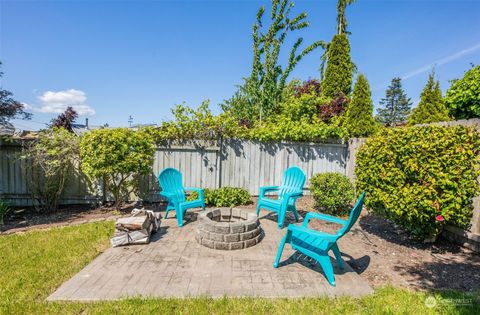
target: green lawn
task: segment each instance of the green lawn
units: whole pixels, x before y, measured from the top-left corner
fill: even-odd
[[[474,299],[475,305],[459,306],[450,301],[466,298],[464,294],[456,292],[440,293],[433,294],[440,303],[435,308],[426,308],[424,299],[432,294],[421,292],[412,292],[391,287],[387,287],[377,290],[374,295],[359,299],[349,298],[330,299],[326,298],[286,299],[232,298],[213,299],[209,298],[183,299],[131,299],[113,302],[89,303],[73,303],[45,302],[46,297],[88,263],[103,250],[109,246],[108,238],[113,231],[113,225],[110,221],[69,227],[4,236],[0,236],[0,265],[2,269],[0,276],[0,314],[39,314],[50,313],[73,314],[116,314],[120,313],[167,314],[175,313],[186,314],[258,314],[262,313],[275,314],[319,314],[328,313],[351,314],[435,314],[439,313],[458,314],[474,314],[476,308],[480,307],[479,301]]]

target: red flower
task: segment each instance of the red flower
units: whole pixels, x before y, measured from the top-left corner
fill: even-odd
[[[444,217],[442,215],[438,215],[437,217],[436,215],[436,220],[440,222],[443,222],[444,221]]]

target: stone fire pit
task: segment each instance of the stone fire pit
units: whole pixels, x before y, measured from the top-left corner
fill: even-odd
[[[234,250],[246,248],[253,246],[260,242],[262,236],[261,229],[258,218],[255,214],[239,208],[216,208],[199,213],[198,218],[198,223],[195,237],[198,243],[209,248],[223,250]]]

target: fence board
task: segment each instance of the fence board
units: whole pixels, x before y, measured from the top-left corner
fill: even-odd
[[[225,140],[217,143],[198,142],[157,148],[151,174],[142,182],[139,198],[152,202],[161,200],[158,194],[159,190],[156,178],[161,170],[167,167],[173,167],[178,169],[183,173],[185,186],[208,188],[216,188],[225,186],[240,187],[245,188],[251,195],[257,195],[260,186],[280,184],[284,170],[291,166],[296,165],[303,169],[307,176],[307,187],[313,174],[328,171],[346,173],[347,144],[280,143],[266,143],[251,141]],[[31,205],[27,182],[36,177],[25,173],[25,168],[20,164],[29,162],[19,160],[14,157],[21,151],[21,146],[12,144],[4,145],[0,144],[0,197],[9,201],[15,205]],[[90,203],[100,197],[89,193],[88,186],[84,178],[80,174],[69,180],[61,204]]]

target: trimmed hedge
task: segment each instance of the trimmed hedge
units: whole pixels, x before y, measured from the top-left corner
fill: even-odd
[[[357,154],[356,179],[357,191],[367,191],[366,205],[376,212],[381,213],[409,231],[417,238],[432,238],[439,234],[445,224],[450,224],[463,228],[468,227],[472,214],[472,199],[478,194],[479,188],[477,180],[479,173],[480,137],[474,128],[462,126],[447,127],[434,126],[385,129],[367,141]]]
[[[336,215],[346,215],[350,209],[350,204],[354,197],[354,189],[352,184],[348,178],[344,175],[339,173],[326,172],[328,173],[320,173],[313,176],[310,181],[310,187],[315,203],[316,208],[328,213]]]
[[[205,203],[207,206],[224,207],[232,207],[242,205],[248,205],[251,201],[251,197],[247,190],[242,188],[232,187],[223,187],[216,189],[204,189],[204,193]],[[193,193],[189,195],[188,200],[194,200],[198,198],[198,194],[195,192],[191,192]]]

